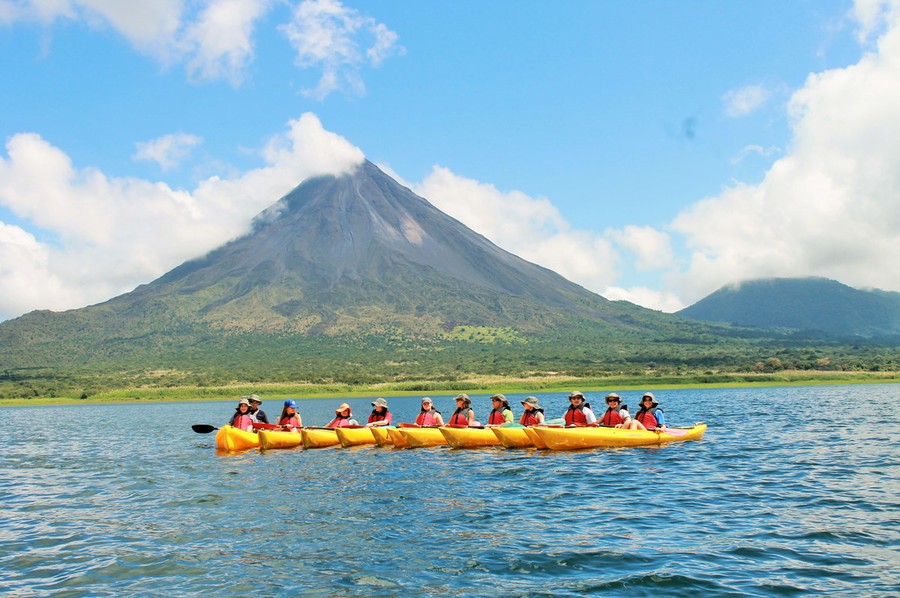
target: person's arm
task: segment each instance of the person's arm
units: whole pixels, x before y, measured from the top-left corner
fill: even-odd
[[[259,410],[257,414],[257,418],[260,423],[266,423],[266,424],[270,423],[265,412]]]
[[[660,410],[657,410],[655,414],[657,419],[658,424],[658,428],[666,429],[665,418],[664,413]]]
[[[435,423],[439,426],[445,426],[444,422],[440,413],[435,413],[434,416]]]
[[[536,417],[538,425],[539,424],[544,424],[545,422],[545,417],[543,413],[541,412],[536,412]]]
[[[586,408],[583,411],[585,416],[587,424],[592,424],[597,422],[597,418],[592,409]]]
[[[474,424],[476,420],[474,410],[470,409],[468,412],[468,421],[469,425],[473,425]]]
[[[228,422],[228,425],[232,425],[232,427],[237,416],[237,412],[235,412],[230,418]]]
[[[626,428],[631,421],[632,418],[626,409],[620,409],[620,415],[624,421],[622,423],[615,426],[621,428]]]
[[[506,423],[513,423],[514,421],[514,415],[511,409],[507,409],[504,413],[504,418]]]

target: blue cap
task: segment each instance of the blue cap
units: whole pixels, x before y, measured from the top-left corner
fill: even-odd
[[[297,407],[296,403],[294,400],[290,399],[284,401],[284,407],[298,408]]]

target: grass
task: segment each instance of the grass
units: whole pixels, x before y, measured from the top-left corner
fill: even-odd
[[[667,375],[617,376],[581,378],[569,376],[538,375],[527,377],[477,376],[462,377],[455,381],[435,381],[393,382],[367,385],[275,383],[239,384],[205,387],[194,386],[125,388],[96,394],[84,399],[76,397],[39,397],[27,399],[0,399],[0,406],[204,401],[227,400],[255,393],[266,399],[297,398],[316,398],[392,396],[452,395],[463,391],[472,394],[486,394],[500,392],[510,394],[572,391],[653,390],[703,388],[720,388],[889,383],[900,383],[900,372],[856,372],[782,371],[774,373],[738,373]]]

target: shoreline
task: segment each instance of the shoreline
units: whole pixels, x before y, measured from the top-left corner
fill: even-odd
[[[87,398],[63,397],[0,398],[0,407],[201,402],[229,401],[244,395],[257,394],[268,400],[291,398],[298,400],[325,398],[358,398],[424,396],[446,396],[464,392],[475,395],[500,393],[509,394],[535,394],[580,391],[585,392],[687,390],[725,388],[780,387],[900,383],[900,372],[830,372],[787,371],[776,374],[741,374],[708,376],[719,380],[703,382],[704,375],[667,376],[663,379],[641,376],[620,376],[605,378],[544,377],[528,378],[479,377],[452,382],[436,382],[394,383],[354,386],[338,384],[323,385],[279,383],[245,384],[211,387],[125,388],[99,394]]]

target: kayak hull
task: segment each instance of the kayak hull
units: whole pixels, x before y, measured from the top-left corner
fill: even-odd
[[[216,449],[228,451],[237,451],[260,447],[260,442],[257,434],[236,428],[230,425],[226,425],[219,429],[215,438]]]
[[[303,428],[301,433],[303,446],[308,449],[317,448],[323,448],[340,444],[340,442],[334,429]]]
[[[525,427],[495,427],[491,429],[500,444],[506,448],[530,448],[534,447],[534,443],[527,433]]]
[[[375,444],[375,439],[370,428],[363,427],[361,428],[336,428],[335,431],[338,439],[343,447],[358,446],[360,445]]]
[[[468,427],[458,428],[445,426],[438,429],[451,447],[458,449],[499,446],[500,442],[497,437],[493,432],[491,428],[478,428]]]
[[[526,434],[532,442],[534,447],[540,449],[547,449],[547,446],[543,440],[537,433],[535,427],[529,427],[524,429]]]
[[[375,442],[378,446],[384,446],[394,444],[389,431],[392,428],[388,427],[379,426],[370,428]]]
[[[536,433],[550,450],[573,450],[603,447],[626,447],[659,445],[672,442],[701,439],[707,427],[707,424],[699,424],[691,428],[683,429],[675,429],[672,433],[638,430],[626,430],[613,428],[595,427],[581,427],[569,428],[541,427],[534,428]]]
[[[302,445],[302,435],[299,430],[295,431],[261,430],[258,432],[259,442],[259,446],[261,450],[279,449],[292,448]]]
[[[448,445],[447,440],[441,432],[441,428],[435,427],[424,427],[408,428],[399,428],[399,433],[402,435],[409,447],[417,448]]]
[[[410,446],[408,442],[401,432],[400,428],[390,428],[387,430],[392,444],[396,447],[403,448],[407,448]]]

